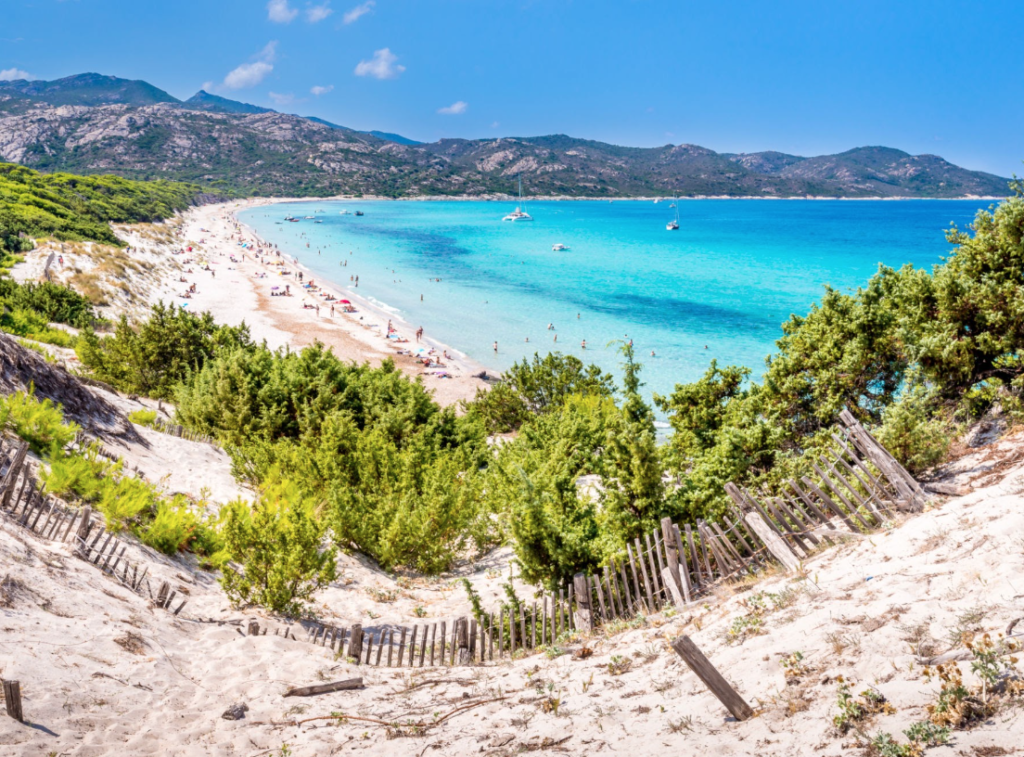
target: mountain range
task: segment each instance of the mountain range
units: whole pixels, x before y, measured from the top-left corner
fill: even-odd
[[[0,158],[41,170],[118,174],[128,177],[186,180],[233,194],[296,195],[370,194],[387,196],[507,194],[520,175],[528,195],[592,197],[664,196],[863,197],[926,197],[1005,196],[1008,179],[958,167],[935,155],[913,155],[889,147],[860,147],[835,155],[806,157],[774,152],[731,154],[687,144],[647,148],[625,147],[560,135],[479,140],[447,139],[425,144],[395,134],[359,131],[317,118],[286,114],[201,91],[183,102],[149,83],[89,73],[51,81],[0,81]]]

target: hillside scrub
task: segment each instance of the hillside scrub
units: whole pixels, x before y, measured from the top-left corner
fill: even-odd
[[[111,222],[127,223],[162,220],[191,205],[199,194],[198,186],[164,181],[135,181],[107,175],[85,177],[62,173],[46,174],[12,164],[0,164],[0,251],[15,253],[31,249],[31,238],[50,236],[63,240],[90,240],[117,245],[121,244],[109,226]]]
[[[77,343],[76,352],[83,365],[97,378],[124,392],[139,394],[161,399],[170,399],[176,386],[212,358],[219,347],[252,347],[247,326],[232,327],[216,325],[209,313],[198,314],[160,302],[152,307],[148,320],[136,326],[130,323],[126,316],[120,317],[111,336],[99,336],[89,327],[82,332]]]

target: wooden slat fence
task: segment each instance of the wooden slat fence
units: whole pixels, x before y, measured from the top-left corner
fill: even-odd
[[[578,574],[569,586],[472,618],[465,617],[421,624],[362,629],[313,623],[307,627],[305,640],[362,664],[396,667],[428,667],[464,663],[475,664],[533,653],[558,644],[566,635],[661,611],[668,605],[684,606],[709,593],[717,583],[755,574],[771,561],[792,568],[821,548],[834,544],[845,533],[862,533],[877,528],[900,513],[920,511],[926,494],[908,473],[846,409],[828,451],[808,461],[814,475],[787,481],[781,492],[753,492],[730,483],[725,488],[731,500],[726,517],[719,521],[676,524],[665,518],[659,528],[627,545],[624,557],[613,559],[591,574]],[[363,640],[357,656],[351,652],[354,632]],[[377,653],[365,651],[372,643]]]
[[[625,554],[590,574],[577,574],[570,584],[527,600],[520,599],[476,616],[380,627],[333,625],[316,621],[304,623],[304,640],[286,626],[282,634],[329,650],[357,664],[415,668],[473,664],[526,655],[558,645],[567,635],[658,612],[670,604],[681,608],[708,594],[720,582],[752,575],[774,560],[793,570],[800,561],[848,534],[869,532],[902,512],[918,512],[927,499],[921,487],[846,409],[828,450],[807,462],[814,475],[788,480],[779,492],[753,492],[730,483],[725,488],[731,501],[723,520],[676,524],[666,517],[655,531],[626,545]],[[77,542],[77,553],[141,594],[143,586],[159,606],[169,607],[174,595],[164,583],[155,596],[144,577],[123,558],[125,550],[113,535],[50,498],[44,501],[23,475],[18,493],[12,496],[27,445],[0,450],[0,511],[44,537]],[[259,623],[251,620],[248,635],[260,634]]]
[[[28,450],[27,442],[2,439],[0,443],[0,513],[11,522],[30,531],[40,538],[75,545],[74,555],[92,564],[141,596],[150,598],[160,607],[179,614],[188,600],[182,601],[172,609],[175,593],[165,581],[154,594],[148,577],[149,567],[126,557],[127,545],[92,518],[92,510],[87,506],[80,509],[72,508],[58,498],[42,494],[25,460]]]

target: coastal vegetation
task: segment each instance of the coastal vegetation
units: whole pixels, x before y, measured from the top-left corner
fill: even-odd
[[[511,544],[526,579],[553,586],[618,554],[667,515],[675,519],[718,518],[728,506],[724,483],[773,488],[794,476],[815,475],[808,462],[829,443],[838,412],[849,407],[910,470],[921,471],[942,459],[958,429],[991,411],[1024,418],[1024,296],[1024,187],[1015,181],[1011,198],[978,215],[969,229],[950,228],[951,253],[931,270],[883,268],[853,293],[827,288],[808,314],[789,318],[758,382],[747,367],[711,365],[704,376],[654,400],[673,428],[668,440],[658,440],[652,407],[642,398],[642,370],[629,343],[623,343],[621,381],[568,355],[537,355],[510,368],[502,382],[464,405],[463,412],[437,406],[422,384],[406,377],[389,361],[376,368],[340,360],[319,343],[297,352],[254,343],[247,328],[220,326],[209,316],[157,303],[145,321],[120,320],[109,335],[96,333],[89,301],[60,287],[0,284],[0,294],[10,305],[7,323],[27,337],[55,321],[83,327],[75,347],[86,371],[123,391],[174,401],[179,424],[217,439],[231,455],[235,474],[260,492],[255,504],[232,503],[217,520],[82,452],[67,452],[66,439],[50,438],[15,420],[29,406],[26,396],[10,401],[5,423],[25,432],[48,457],[47,489],[92,504],[160,550],[192,549],[213,565],[229,565],[222,580],[234,599],[292,613],[334,574],[333,549],[359,551],[389,570],[439,574],[479,550]]]
[[[110,222],[126,223],[162,220],[194,203],[200,191],[197,186],[163,181],[140,182],[109,175],[79,176],[63,173],[44,174],[21,166],[0,163],[0,253],[16,253],[31,249],[32,238],[51,237],[61,240],[90,240],[121,246],[120,242],[109,226]]]

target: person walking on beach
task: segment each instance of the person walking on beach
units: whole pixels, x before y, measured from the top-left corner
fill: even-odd
[[[333,319],[335,315],[335,307],[333,303],[331,306],[330,313],[330,317]]]
[[[423,326],[419,327],[416,333],[416,340],[418,343],[421,339],[423,335],[424,331]]]

